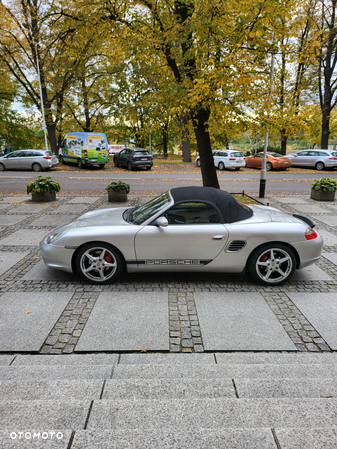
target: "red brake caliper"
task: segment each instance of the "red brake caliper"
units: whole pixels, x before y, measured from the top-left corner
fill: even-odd
[[[264,254],[260,259],[261,262],[266,262],[268,260],[269,256],[268,254]]]
[[[105,257],[106,262],[110,263],[114,262],[113,261],[111,254],[107,253],[106,252]]]

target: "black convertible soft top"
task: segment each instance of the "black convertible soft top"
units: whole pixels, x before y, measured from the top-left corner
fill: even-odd
[[[175,203],[179,203],[189,201],[204,201],[215,205],[222,215],[222,223],[231,223],[244,220],[250,218],[253,214],[251,209],[242,205],[235,200],[232,195],[227,192],[211,187],[187,186],[189,187],[180,187],[171,189],[170,191]]]

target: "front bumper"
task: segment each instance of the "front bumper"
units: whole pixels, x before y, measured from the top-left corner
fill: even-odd
[[[72,273],[72,258],[76,248],[66,248],[63,246],[59,246],[51,244],[46,243],[45,239],[40,242],[40,252],[45,264],[49,267],[54,269],[58,269],[67,272]]]

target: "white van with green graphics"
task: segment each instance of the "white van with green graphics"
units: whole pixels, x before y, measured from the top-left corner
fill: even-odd
[[[59,156],[60,158],[60,162],[67,163],[76,163],[79,168],[82,168],[87,165],[97,165],[101,168],[104,168],[105,164],[109,161],[108,147],[108,143],[105,133],[100,133],[72,132],[74,133],[69,133],[65,136]]]

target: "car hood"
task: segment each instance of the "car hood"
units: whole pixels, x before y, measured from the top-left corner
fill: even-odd
[[[253,205],[248,206],[253,210],[254,214],[253,217],[259,221],[269,222],[298,223],[304,223],[303,221],[292,216],[284,213],[277,209],[267,206]]]
[[[123,219],[123,215],[124,211],[129,208],[121,207],[120,208],[104,209],[92,211],[84,214],[80,217],[67,225],[69,228],[76,227],[81,227],[104,226],[112,226],[131,225]]]

